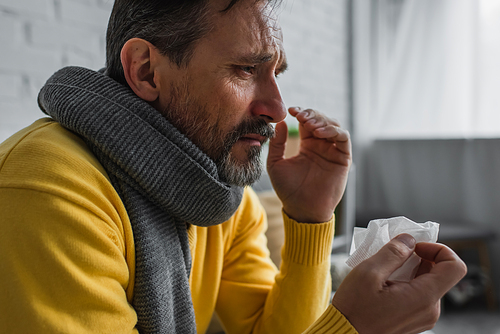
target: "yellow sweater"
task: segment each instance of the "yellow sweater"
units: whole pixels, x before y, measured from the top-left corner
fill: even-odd
[[[110,182],[106,172],[81,139],[49,119],[42,119],[7,140],[0,147],[0,333],[135,333],[136,315],[132,305],[135,272],[133,231],[125,208]],[[333,234],[333,222],[313,225],[297,223],[284,215],[285,237],[280,272],[276,269],[269,257],[265,239],[266,216],[254,192],[246,188],[241,205],[233,217],[223,224],[206,228],[191,226],[188,233],[192,257],[190,283],[198,333],[205,333],[215,309],[228,333],[302,333],[315,321],[307,333],[357,333],[345,318],[329,304],[329,256]]]

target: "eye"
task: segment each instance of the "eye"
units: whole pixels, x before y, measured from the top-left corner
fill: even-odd
[[[247,74],[254,74],[256,67],[257,66],[239,66],[239,69],[243,72]]]

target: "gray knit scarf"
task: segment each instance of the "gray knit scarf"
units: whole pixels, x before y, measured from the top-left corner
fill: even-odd
[[[137,327],[141,333],[196,333],[196,327],[188,279],[191,265],[191,261],[186,224],[209,226],[219,224],[229,219],[240,204],[243,188],[230,186],[219,181],[217,169],[213,161],[184,136],[153,108],[127,88],[101,73],[82,68],[68,67],[56,72],[40,91],[38,99],[40,108],[65,127],[81,136],[105,168],[114,187],[122,199],[132,224],[136,254],[136,270],[133,305],[138,315]]]

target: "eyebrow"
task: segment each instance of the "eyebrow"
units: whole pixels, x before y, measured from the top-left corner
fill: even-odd
[[[268,62],[272,60],[274,56],[274,55],[270,53],[255,54],[251,53],[253,54],[242,55],[244,56],[237,57],[237,61],[244,63],[253,64],[259,64]]]
[[[274,58],[274,54],[270,53],[264,53],[260,54],[250,54],[237,57],[237,61],[242,63],[253,64],[260,64],[265,63],[270,61]],[[281,73],[285,72],[288,68],[288,64],[285,57],[282,57],[281,61],[276,69],[277,72]]]

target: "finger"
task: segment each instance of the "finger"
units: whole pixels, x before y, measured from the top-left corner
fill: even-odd
[[[341,128],[336,121],[335,123],[334,121],[322,116],[318,116],[316,117],[308,118],[304,123],[300,123],[303,125],[304,129],[310,132],[314,132],[317,129],[322,128],[341,129]]]
[[[403,265],[413,252],[415,248],[415,240],[410,234],[400,234],[385,245],[374,255],[370,258],[366,260],[359,265],[371,266],[374,272],[376,271],[380,281],[384,283],[394,271]]]
[[[280,121],[282,122],[277,123],[275,127],[275,137],[271,138],[269,142],[268,165],[273,164],[277,161],[283,159],[284,155],[285,147],[288,135],[288,130],[287,125],[285,121]]]
[[[315,128],[313,132],[316,137],[326,139],[332,142],[346,142],[350,140],[350,135],[348,131],[339,127],[332,125],[326,125],[324,126],[319,126]]]
[[[351,146],[350,135],[348,131],[341,128],[339,122],[336,120],[330,119],[312,109],[308,109],[304,110],[297,107],[293,107],[289,109],[291,114],[295,116],[305,130],[312,134],[315,138],[325,139],[336,144],[337,149],[346,154],[351,154]],[[301,139],[310,136],[302,132],[301,132]]]
[[[418,243],[415,249],[416,254],[426,260],[434,263],[434,264],[427,274],[422,274],[415,279],[416,283],[422,283],[435,289],[435,294],[442,296],[452,287],[460,281],[465,275],[467,271],[467,268],[464,262],[451,249],[444,245],[435,243]]]
[[[289,108],[288,109],[288,110],[290,114],[291,115],[295,117],[297,117],[300,112],[304,111],[306,110],[300,107],[291,107]],[[308,113],[304,113],[304,117],[306,114]]]
[[[417,277],[419,276],[430,272],[434,265],[434,263],[430,261],[423,259],[421,259],[421,262],[417,271],[415,275],[415,277]]]
[[[330,126],[321,127],[314,130],[313,135],[318,138],[327,140],[335,144],[338,150],[346,154],[351,154],[351,146],[350,135],[348,131],[339,127],[336,127],[332,125],[328,125]]]
[[[298,107],[289,107],[289,113],[297,119],[303,126],[307,122],[315,121],[316,123],[324,122],[324,124],[331,124],[335,126],[340,127],[340,123],[336,120],[327,117],[321,113],[313,109],[305,109]]]
[[[447,246],[443,244],[438,243],[434,243],[420,242],[416,246],[415,252],[422,258],[427,260],[433,262],[437,263],[445,261],[461,261],[457,254]]]

